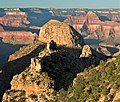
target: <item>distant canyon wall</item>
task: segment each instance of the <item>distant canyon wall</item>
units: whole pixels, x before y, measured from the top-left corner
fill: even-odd
[[[4,14],[1,18],[0,16],[0,24],[5,25],[3,26],[7,26],[20,27],[25,26],[25,25],[30,23],[27,19],[27,13],[26,12],[22,12],[19,8],[13,8],[9,9],[11,8],[7,9],[8,8],[4,9]]]
[[[19,44],[27,44],[31,43],[37,39],[37,34],[34,33],[34,35],[32,32],[20,31],[2,31],[4,32],[0,32],[0,37],[1,37],[3,42],[6,43]]]
[[[9,16],[5,16],[0,18],[0,23],[5,26],[9,26],[20,27],[25,26],[25,24],[29,24],[30,22],[27,20],[28,19],[20,16],[11,17]]]
[[[87,36],[89,38],[104,40],[114,40],[114,42],[119,43],[120,43],[119,38],[120,40],[120,24],[119,22],[110,20],[102,21],[99,16],[95,13],[91,11],[89,12],[85,15],[83,16],[84,15],[78,16],[70,16],[68,17],[63,21],[71,25],[79,32],[83,35]]]

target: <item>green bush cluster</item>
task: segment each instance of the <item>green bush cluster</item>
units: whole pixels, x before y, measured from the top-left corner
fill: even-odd
[[[63,102],[83,102],[87,101],[91,102],[95,102],[99,100],[101,96],[104,96],[105,98],[105,100],[103,101],[107,102],[111,101],[114,97],[115,91],[116,93],[119,87],[120,89],[120,56],[119,56],[116,58],[117,59],[110,62],[105,62],[101,61],[99,66],[85,69],[84,72],[83,72],[77,76],[75,81],[75,85],[70,86],[66,92],[64,89],[62,89],[58,92],[56,93],[58,94],[56,100],[61,100]],[[111,89],[114,90],[114,93],[110,95],[109,94]]]

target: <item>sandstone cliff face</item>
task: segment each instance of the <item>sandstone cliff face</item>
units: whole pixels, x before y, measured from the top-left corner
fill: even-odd
[[[116,12],[111,12],[111,17],[110,18],[114,21],[119,21],[120,19],[120,13]]]
[[[97,39],[103,40],[108,42],[111,43],[120,43],[120,41],[118,40],[120,37],[120,32],[119,27],[120,29],[120,24],[116,22],[108,21],[104,22],[102,22],[98,29],[96,29],[90,36],[89,34],[89,38],[94,38],[92,39],[96,38],[93,36],[97,36]]]
[[[59,45],[65,46],[68,47],[76,47],[74,46],[78,47],[82,47],[83,43],[84,44],[82,36],[70,26],[66,24],[56,20],[51,20],[43,26],[40,31],[39,36],[39,41],[46,43],[49,41],[53,40]]]
[[[84,24],[84,23],[86,20],[85,15],[80,15],[82,16],[68,16],[67,19],[66,19],[63,21],[71,25],[78,24]]]
[[[20,31],[4,31],[0,32],[0,37],[1,37],[3,42],[6,43],[19,44],[27,44],[31,43],[35,40],[37,39],[37,34],[34,33],[34,35],[32,32]]]
[[[99,18],[96,14],[91,11],[89,12],[85,15],[83,16],[84,15],[80,16],[70,16],[66,19],[63,21],[71,25],[78,31],[80,31],[80,30],[83,26],[85,22],[87,26],[87,29],[91,30],[89,31],[94,31],[101,22],[99,19]]]

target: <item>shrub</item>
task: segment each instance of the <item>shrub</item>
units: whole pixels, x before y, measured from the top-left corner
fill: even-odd
[[[37,101],[38,99],[38,97],[36,95],[32,94],[29,95],[29,96],[32,100]]]

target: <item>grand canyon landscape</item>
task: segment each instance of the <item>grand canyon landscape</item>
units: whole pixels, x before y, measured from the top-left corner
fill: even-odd
[[[120,9],[87,9],[75,8],[67,9],[45,8],[0,8],[0,73],[0,102],[120,102]]]

